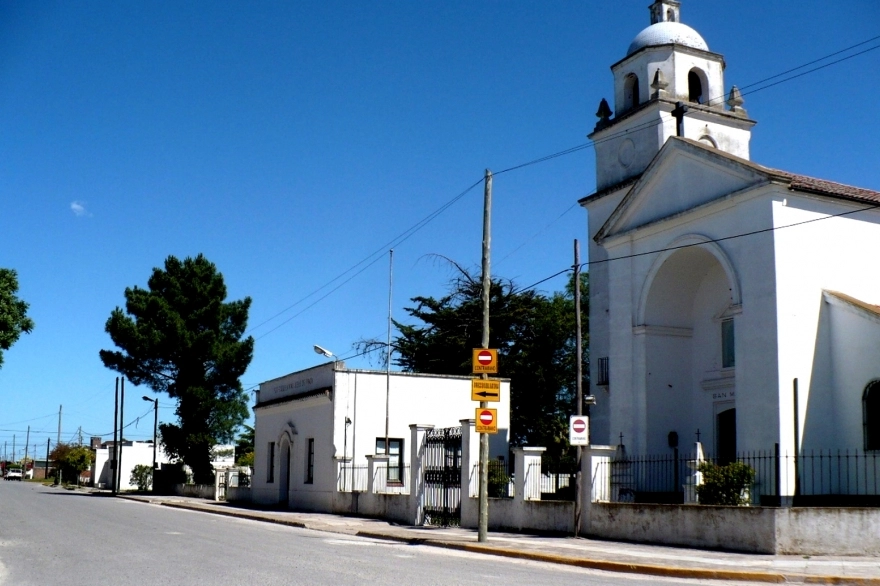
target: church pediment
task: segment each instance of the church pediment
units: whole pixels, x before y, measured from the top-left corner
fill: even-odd
[[[666,143],[605,224],[595,237],[599,241],[643,227],[680,214],[767,181],[770,174],[758,165],[688,139],[671,138]]]

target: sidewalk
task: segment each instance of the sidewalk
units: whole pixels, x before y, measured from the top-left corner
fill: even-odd
[[[490,532],[488,543],[478,543],[475,531],[466,529],[400,526],[381,520],[328,514],[265,510],[186,497],[120,495],[125,499],[171,507],[273,523],[314,530],[438,547],[609,571],[680,578],[749,581],[768,583],[842,584],[880,586],[880,557],[790,556],[735,553],[605,541],[582,538],[558,537],[543,537],[512,533]]]

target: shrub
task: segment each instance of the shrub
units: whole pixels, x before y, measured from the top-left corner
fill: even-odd
[[[748,492],[755,477],[755,472],[750,466],[741,462],[734,462],[721,466],[705,460],[699,466],[698,470],[702,475],[702,483],[696,490],[700,504],[707,505],[729,505],[736,506],[748,504],[749,500]]]
[[[502,498],[507,496],[508,488],[511,479],[506,473],[503,463],[499,462],[497,463],[489,462],[488,475],[488,496],[494,498]]]
[[[151,466],[147,465],[137,465],[131,470],[130,482],[137,485],[138,491],[145,492],[150,490],[152,483],[153,470]]]

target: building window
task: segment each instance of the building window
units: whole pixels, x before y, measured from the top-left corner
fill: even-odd
[[[312,484],[314,481],[314,438],[308,438],[307,444],[306,473],[305,484]]]
[[[731,368],[735,366],[735,354],[734,345],[735,347],[734,323],[734,319],[726,319],[721,322],[722,344],[722,368]]]
[[[598,358],[597,386],[605,386],[609,385],[609,357]]]
[[[268,442],[267,461],[267,483],[273,483],[275,474],[275,442]]]
[[[624,102],[626,111],[627,110],[635,108],[640,104],[640,90],[638,77],[634,74],[630,74],[625,77],[624,94]]]
[[[864,434],[865,450],[880,450],[880,381],[875,381],[868,385],[863,396],[863,414]]]
[[[688,75],[689,101],[702,104],[703,102],[703,86],[702,81],[698,73],[694,70],[691,70]]]
[[[401,483],[403,480],[403,461],[402,457],[403,447],[403,440],[398,438],[388,438],[389,450],[385,451],[385,438],[377,438],[376,443],[376,449],[375,453],[378,455],[388,455],[387,481],[393,483]]]

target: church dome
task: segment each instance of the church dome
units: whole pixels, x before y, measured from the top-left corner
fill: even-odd
[[[690,27],[679,22],[671,22],[667,21],[654,23],[640,32],[632,41],[627,52],[627,57],[645,47],[669,44],[674,43],[701,50],[708,51],[709,49],[707,44],[700,34]]]

